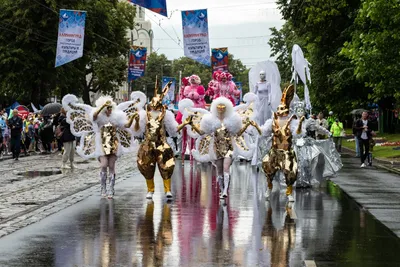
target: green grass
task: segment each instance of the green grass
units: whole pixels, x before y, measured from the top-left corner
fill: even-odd
[[[373,149],[373,156],[377,158],[395,158],[400,161],[400,150],[394,150],[392,149],[396,146],[375,146]],[[400,141],[400,134],[380,134],[378,133],[376,137],[379,138],[385,138],[383,142],[395,142]],[[342,143],[342,146],[350,149],[355,150],[355,142],[348,142],[345,138]],[[346,133],[348,136],[352,136],[352,130],[350,129],[345,129]]]

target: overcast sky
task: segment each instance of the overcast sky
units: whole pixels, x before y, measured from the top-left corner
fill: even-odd
[[[152,22],[152,26],[154,33],[154,50],[165,55],[170,59],[175,59],[183,56],[182,25],[181,14],[181,10],[208,9],[210,44],[211,48],[228,47],[230,53],[250,67],[256,63],[270,58],[270,49],[268,45],[268,40],[270,36],[270,32],[269,28],[274,27],[280,28],[284,23],[277,8],[274,0],[249,0],[245,1],[241,0],[167,0],[167,5],[169,18],[164,17],[147,10],[146,13],[146,18]]]

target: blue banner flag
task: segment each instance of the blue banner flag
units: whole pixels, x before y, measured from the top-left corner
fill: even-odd
[[[128,82],[130,82],[144,76],[146,65],[147,48],[143,47],[133,46],[130,50],[129,56],[128,75]]]
[[[167,12],[166,0],[127,0],[132,3],[143,7],[161,15],[168,17]]]
[[[163,104],[168,106],[174,102],[175,98],[176,80],[175,78],[169,77],[163,77],[162,80],[162,88],[163,88],[171,81],[172,83],[168,92],[164,98],[162,102]]]
[[[57,46],[55,67],[57,67],[70,62],[79,58],[83,56],[84,37],[85,31],[86,11],[68,10],[60,9],[58,37]]]
[[[212,59],[211,57],[212,64],[212,68],[213,72],[217,71],[228,72],[228,48],[213,48],[212,51]]]
[[[210,50],[209,43],[208,22],[207,9],[200,10],[182,11],[182,26],[183,30],[184,52],[185,56],[210,67],[211,65]]]

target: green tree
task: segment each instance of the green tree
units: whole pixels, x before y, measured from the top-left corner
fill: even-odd
[[[387,98],[394,98],[400,101],[400,92],[398,88],[399,81],[398,76],[400,69],[400,55],[398,51],[400,44],[400,5],[398,1],[392,0],[364,0],[358,13],[356,21],[356,28],[352,35],[352,39],[345,43],[342,54],[349,58],[355,67],[354,74],[369,87],[373,89],[370,95],[370,99],[378,101]]]
[[[305,43],[302,39],[298,37],[293,29],[290,21],[287,21],[279,31],[274,27],[270,29],[271,33],[271,37],[268,42],[272,50],[271,57],[275,57],[276,59],[275,61],[280,71],[282,84],[290,82],[292,75],[291,69],[292,63],[291,51],[294,44],[299,44],[304,50],[305,46]],[[307,54],[305,50],[304,52]]]
[[[355,79],[352,71],[354,67],[348,59],[339,54],[345,42],[350,40],[354,27],[354,22],[361,0],[343,0],[333,1],[311,0],[277,0],[278,6],[286,23],[280,31],[272,30],[273,36],[270,42],[272,47],[273,55],[278,55],[278,64],[284,65],[283,78],[288,77],[287,70],[289,65],[292,45],[296,42],[305,50],[305,54],[311,64],[312,83],[310,87],[310,93],[313,106],[315,110],[332,110],[340,115],[348,114],[351,109],[365,105],[368,101],[368,89],[361,83]]]
[[[62,96],[66,93],[74,93],[82,96],[86,103],[90,103],[89,92],[99,92],[111,94],[126,80],[126,57],[129,46],[129,42],[126,36],[126,30],[133,27],[135,11],[132,5],[114,0],[39,0],[32,1],[18,0],[3,0],[0,4],[0,59],[0,93],[25,102],[34,102],[44,104],[49,96],[56,95]],[[85,30],[84,51],[83,57],[60,67],[54,68],[56,48],[56,39],[58,28],[58,11],[63,8],[68,9],[84,10],[88,12]]]

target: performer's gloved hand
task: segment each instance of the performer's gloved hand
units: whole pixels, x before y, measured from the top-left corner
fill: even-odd
[[[187,125],[191,125],[193,121],[193,116],[188,116],[185,121],[184,124]]]

